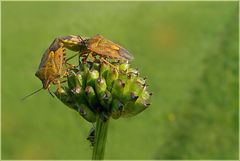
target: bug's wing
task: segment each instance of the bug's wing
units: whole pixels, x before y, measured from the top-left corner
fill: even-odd
[[[90,50],[95,52],[96,53],[100,55],[117,59],[123,59],[132,60],[133,58],[132,54],[131,54],[125,49],[119,45],[116,44],[100,35],[97,35],[91,38],[87,41],[87,46]]]

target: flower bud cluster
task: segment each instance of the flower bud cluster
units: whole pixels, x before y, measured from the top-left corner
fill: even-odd
[[[147,90],[147,86],[145,78],[140,77],[139,71],[135,69],[130,67],[130,64],[126,63],[112,63],[112,64],[103,62],[99,63],[95,62],[86,62],[80,64],[78,68],[73,68],[67,71],[67,85],[62,85],[62,87],[57,89],[55,93],[58,99],[62,101],[66,105],[71,108],[79,112],[82,117],[86,120],[93,123],[96,122],[96,117],[98,115],[105,119],[109,119],[111,116],[113,119],[117,119],[121,117],[131,117],[136,115],[146,109],[150,104],[150,98],[151,94]]]

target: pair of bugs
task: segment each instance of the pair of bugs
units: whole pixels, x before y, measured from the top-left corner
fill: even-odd
[[[36,73],[34,74],[42,81],[43,87],[38,90],[23,98],[24,99],[30,96],[43,89],[47,90],[51,93],[49,89],[51,83],[60,85],[60,78],[62,74],[66,69],[64,69],[64,65],[68,64],[67,61],[68,60],[75,56],[73,56],[68,59],[66,57],[65,48],[73,51],[78,52],[78,56],[86,59],[90,53],[96,60],[99,55],[99,60],[107,62],[106,58],[114,60],[124,60],[128,61],[133,59],[133,57],[126,49],[115,43],[107,39],[100,35],[97,35],[90,38],[71,35],[72,36],[66,36],[60,37],[55,39],[50,46],[45,52],[42,57],[40,64]]]

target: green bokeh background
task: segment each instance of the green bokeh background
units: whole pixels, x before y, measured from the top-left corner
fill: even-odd
[[[83,120],[76,112],[66,107],[56,99],[52,98],[46,91],[42,91],[23,102],[19,99],[42,86],[40,81],[34,76],[43,53],[57,36],[72,35],[92,36],[100,34],[128,49],[136,57],[131,66],[139,68],[142,76],[146,76],[150,85],[150,90],[154,93],[151,107],[135,117],[126,119],[112,120],[110,124],[105,159],[238,159],[238,143],[238,21],[238,2],[2,2],[2,139],[2,159],[90,159],[92,149],[86,139],[88,132],[92,125]]]

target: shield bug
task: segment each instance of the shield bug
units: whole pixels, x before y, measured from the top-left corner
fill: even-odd
[[[58,83],[58,79],[60,78],[63,68],[63,65],[67,62],[65,61],[66,59],[65,48],[67,48],[74,51],[78,51],[80,47],[79,45],[82,40],[79,37],[75,36],[66,36],[64,37],[56,38],[50,46],[45,52],[42,57],[40,64],[36,73],[35,74],[42,82],[43,85],[43,89],[49,89],[50,85],[50,83]]]
[[[42,81],[43,87],[40,89],[23,98],[24,99],[37,92],[41,90],[42,89],[47,89],[50,93],[52,95],[49,89],[51,83],[58,84],[60,87],[60,82],[59,80],[61,76],[63,69],[63,65],[66,64],[66,59],[65,48],[69,49],[73,51],[79,51],[82,46],[80,45],[82,41],[83,40],[87,38],[81,38],[78,36],[63,36],[65,37],[60,37],[55,39],[50,46],[45,52],[42,57],[40,64],[37,71],[34,76],[36,76]]]
[[[132,60],[133,58],[132,54],[129,53],[126,49],[119,45],[109,40],[98,34],[98,35],[92,37],[84,40],[83,39],[81,43],[86,46],[87,50],[90,52],[92,52],[92,55],[98,55],[101,57],[105,58],[109,58],[119,60]]]

